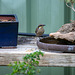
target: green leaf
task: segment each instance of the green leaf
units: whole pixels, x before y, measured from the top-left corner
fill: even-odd
[[[40,56],[41,56],[45,55],[40,51],[36,51],[36,52],[28,54],[26,54],[23,58],[23,62],[17,61],[19,62],[15,61],[13,64],[11,63],[8,65],[10,66],[14,69],[11,69],[14,71],[10,74],[13,75],[17,74],[15,73],[21,74],[22,73],[26,75],[35,75],[33,74],[39,72],[38,68],[37,70],[36,67],[37,66],[39,65],[39,61],[37,60],[40,60]]]
[[[72,0],[73,3],[75,3],[75,0]]]
[[[66,3],[70,3],[72,1],[70,0],[65,0]]]
[[[36,71],[39,73],[42,71],[39,69]]]
[[[8,66],[12,66],[12,63],[11,63],[9,64],[8,65]]]
[[[33,69],[32,73],[35,74],[35,71]]]
[[[36,65],[40,64],[39,63],[39,61],[36,61]]]

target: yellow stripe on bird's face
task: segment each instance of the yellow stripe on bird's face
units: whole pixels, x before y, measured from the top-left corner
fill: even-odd
[[[43,27],[41,26],[39,26],[39,29]]]

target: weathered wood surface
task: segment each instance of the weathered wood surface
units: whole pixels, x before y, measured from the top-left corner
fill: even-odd
[[[35,52],[33,51],[38,51],[39,50],[36,45],[37,44],[25,44],[21,45],[18,45],[17,48],[11,49],[0,49],[0,65],[8,65],[10,62],[19,61],[19,60],[22,61],[23,56],[27,54],[28,53]],[[62,67],[60,66],[64,67],[68,67],[66,66],[71,67],[75,67],[75,54],[73,53],[74,54],[70,53],[58,53],[54,52],[42,51],[44,52],[44,56],[40,58],[42,59],[38,62],[40,62],[39,65],[40,66],[57,66]]]

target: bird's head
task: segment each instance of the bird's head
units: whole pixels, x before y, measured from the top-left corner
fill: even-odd
[[[45,26],[44,24],[41,24],[37,27],[40,28],[41,28]]]

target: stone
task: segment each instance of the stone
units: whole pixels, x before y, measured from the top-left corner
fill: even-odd
[[[73,23],[68,23],[63,25],[57,32],[51,33],[50,32],[49,36],[54,38],[57,39],[62,39],[67,40],[71,42],[75,42],[75,22],[71,22]]]

